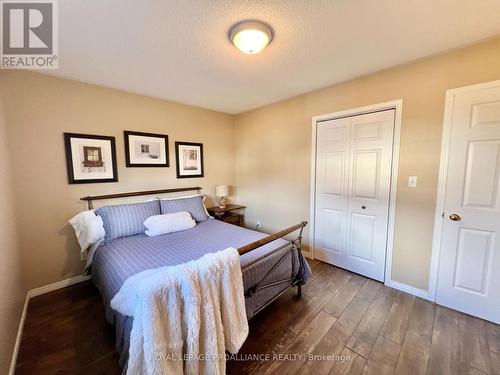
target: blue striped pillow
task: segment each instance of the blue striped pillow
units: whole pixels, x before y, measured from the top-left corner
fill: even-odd
[[[161,214],[167,214],[186,211],[190,213],[193,218],[196,222],[200,222],[204,221],[208,219],[208,215],[203,203],[204,195],[196,195],[196,196],[174,199],[160,200],[161,210]]]
[[[104,223],[105,235],[104,243],[106,243],[114,239],[133,235],[146,232],[145,231],[144,221],[151,216],[160,214],[160,207],[159,202],[157,200],[153,201],[133,204],[125,204],[121,205],[107,206],[100,208],[95,211],[96,215],[100,215]]]

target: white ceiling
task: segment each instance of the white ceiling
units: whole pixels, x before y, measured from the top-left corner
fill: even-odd
[[[221,0],[61,0],[59,4],[59,70],[50,74],[229,113],[238,113],[349,79],[500,34],[500,0],[494,0]],[[226,36],[232,24],[245,19],[260,19],[270,24],[275,29],[275,40],[259,55],[245,55],[232,46]]]

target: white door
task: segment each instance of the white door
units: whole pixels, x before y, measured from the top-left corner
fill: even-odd
[[[454,309],[489,320],[500,323],[500,152],[500,81],[497,86],[459,90],[449,97],[447,105],[450,110],[451,135],[448,141],[448,153],[447,176],[445,188],[438,284],[436,302]]]
[[[321,260],[380,281],[384,281],[392,157],[395,110],[388,110],[379,112],[320,122],[317,124],[315,208],[315,228],[314,239],[315,257]]]

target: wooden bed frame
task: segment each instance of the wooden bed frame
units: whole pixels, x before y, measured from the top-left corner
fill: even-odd
[[[304,228],[307,224],[307,220],[278,232],[272,234],[237,249],[240,255],[240,256],[271,242],[284,237],[296,231],[299,231],[299,235],[295,240],[291,241],[294,247],[300,252],[301,248],[302,233]],[[155,195],[181,192],[194,191],[201,192],[202,187],[180,187],[182,188],[177,188],[153,190],[133,192],[120,193],[105,195],[80,197],[80,200],[87,201],[89,209],[93,209],[93,201],[148,195]],[[289,279],[263,285],[259,283],[245,292],[245,295],[251,295],[257,292],[258,290],[270,287],[278,283],[289,281],[291,282],[290,286],[297,286],[298,288],[297,294],[300,297],[302,293],[302,282]],[[284,258],[284,255],[271,269],[268,274],[278,266]],[[281,248],[274,250],[277,251],[281,249]],[[304,267],[301,262],[301,267]],[[263,282],[267,274],[262,281]]]

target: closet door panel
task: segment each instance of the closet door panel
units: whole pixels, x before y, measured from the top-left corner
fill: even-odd
[[[381,281],[384,279],[392,156],[394,121],[395,110],[380,112],[327,121],[318,124],[316,165],[315,252],[316,258]]]
[[[378,194],[380,170],[381,166],[381,149],[366,149],[364,150],[357,150],[353,151],[352,156],[353,157],[352,164],[353,170],[352,197],[362,199],[377,199]]]
[[[348,215],[352,219],[348,221],[346,246],[347,252],[347,258],[344,263],[346,268],[383,282],[385,274],[385,262],[388,222],[389,201],[391,177],[393,135],[395,110],[380,112],[357,116],[351,118],[350,162],[351,183],[348,189]]]
[[[348,171],[349,163],[348,159],[349,153],[349,118],[322,122],[318,125],[317,150],[316,200],[315,235],[316,240],[315,245],[317,258],[332,263],[337,256],[345,253],[345,243],[347,212]]]

